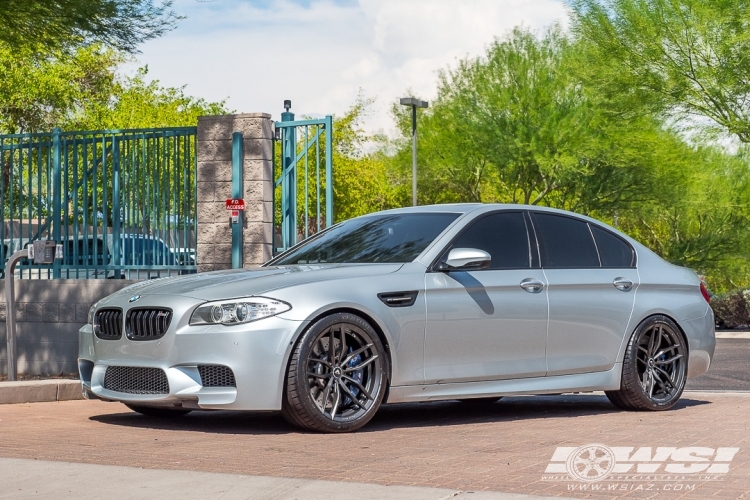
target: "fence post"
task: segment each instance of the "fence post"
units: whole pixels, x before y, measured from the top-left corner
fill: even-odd
[[[120,246],[120,200],[120,150],[118,137],[113,136],[113,176],[112,180],[113,184],[112,200],[113,240],[113,251],[112,262],[116,264],[120,264],[122,260],[122,254]],[[117,271],[118,277],[121,271]]]
[[[332,162],[332,137],[333,133],[332,120],[332,116],[328,115],[325,119],[326,139],[326,164],[325,168],[326,172],[326,228],[331,226],[333,223],[333,185]]]
[[[244,198],[243,168],[244,159],[243,136],[242,132],[234,132],[232,135],[232,199],[240,199]],[[243,268],[243,253],[244,249],[243,240],[244,214],[240,210],[238,222],[232,224],[232,269]]]
[[[282,246],[287,249],[296,243],[297,229],[296,190],[297,186],[296,179],[296,127],[287,127],[282,129],[282,183],[281,208],[283,225],[281,229],[282,235]],[[288,109],[281,114],[281,122],[294,121],[294,113],[290,112]]]
[[[53,240],[59,243],[61,242],[62,192],[62,169],[61,140],[60,136],[61,132],[61,128],[54,128],[52,140],[53,154],[53,215],[52,219],[53,229]],[[56,260],[53,266],[53,277],[57,279],[61,277],[60,263]]]

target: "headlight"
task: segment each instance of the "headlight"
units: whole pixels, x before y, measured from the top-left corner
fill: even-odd
[[[198,307],[192,315],[189,324],[194,325],[218,324],[231,325],[248,323],[285,312],[291,309],[290,305],[284,302],[264,297],[247,297],[249,298],[233,299],[206,303]]]

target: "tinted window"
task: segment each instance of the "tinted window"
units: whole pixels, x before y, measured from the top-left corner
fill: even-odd
[[[596,247],[587,222],[568,217],[549,214],[535,213],[533,217],[537,234],[540,240],[542,261],[542,266],[552,268],[584,268],[601,267]]]
[[[272,263],[278,265],[320,263],[395,263],[412,261],[422,253],[427,246],[455,220],[459,214],[449,213],[421,213],[419,214],[392,214],[361,217],[347,221],[316,237]]]
[[[528,235],[525,222],[522,213],[518,212],[514,213],[500,213],[486,216],[471,224],[458,238],[450,248],[475,248],[488,252],[491,257],[490,269],[530,268],[530,256]]]
[[[616,235],[595,226],[591,225],[591,229],[595,239],[599,252],[603,267],[616,268],[620,268],[633,267],[635,258],[634,252],[630,245]]]

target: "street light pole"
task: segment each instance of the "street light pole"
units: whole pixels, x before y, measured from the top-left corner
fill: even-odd
[[[413,178],[412,187],[413,206],[417,206],[417,120],[417,108],[428,108],[428,102],[413,98],[400,98],[400,105],[411,106],[412,110],[412,143],[413,147],[412,156],[412,174]]]

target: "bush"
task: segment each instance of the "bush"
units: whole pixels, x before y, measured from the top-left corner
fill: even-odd
[[[750,290],[739,290],[718,296],[714,296],[711,301],[711,306],[714,312],[718,328],[735,328],[750,325]]]

